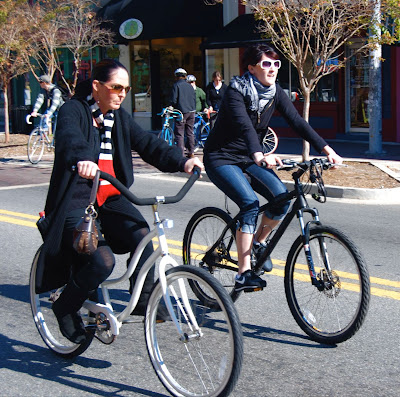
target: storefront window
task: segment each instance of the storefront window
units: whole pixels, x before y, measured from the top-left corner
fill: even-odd
[[[206,52],[206,60],[207,64],[206,67],[206,78],[205,87],[212,79],[212,74],[216,71],[220,72],[224,78],[226,84],[228,84],[225,79],[224,70],[224,49],[207,49]]]
[[[285,91],[292,101],[299,100],[303,100],[300,88],[298,73],[296,68],[291,64],[285,58],[281,57],[282,63],[281,69],[279,70],[278,77],[278,82]],[[323,77],[318,83],[315,89],[311,94],[311,102],[334,102],[338,101],[338,72],[336,71]]]
[[[132,64],[131,78],[132,92],[134,96],[133,111],[138,112],[151,112],[150,65],[150,53],[148,45],[133,45],[133,50],[131,51],[132,61],[131,66]]]
[[[357,49],[355,45],[347,49],[350,59],[347,71],[347,84],[348,110],[350,125],[350,130],[354,131],[367,129],[369,127],[368,114],[369,75],[369,59],[361,54],[352,55]]]

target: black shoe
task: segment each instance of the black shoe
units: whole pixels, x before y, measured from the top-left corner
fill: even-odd
[[[266,281],[262,279],[251,270],[247,270],[239,276],[240,275],[236,275],[235,280],[235,292],[239,292],[243,290],[246,292],[251,292],[261,290],[267,285]]]
[[[253,243],[252,253],[255,255],[257,263],[266,248],[266,245],[262,243]],[[273,268],[272,260],[271,259],[269,255],[261,267],[265,272],[271,272]]]
[[[58,322],[60,330],[63,336],[73,343],[80,344],[85,342],[87,336],[83,322],[79,314],[77,313],[71,313],[61,314],[57,304],[58,300],[53,303],[52,308]]]
[[[55,300],[52,306],[53,311],[57,319],[62,335],[72,342],[79,344],[83,343],[86,339],[87,333],[86,335],[85,327],[78,312],[88,295],[88,291],[80,288],[72,279],[66,286],[57,300]]]

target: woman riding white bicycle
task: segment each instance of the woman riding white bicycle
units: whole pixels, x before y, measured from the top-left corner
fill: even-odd
[[[236,291],[264,288],[267,282],[251,271],[251,254],[253,245],[253,251],[258,258],[264,249],[263,243],[273,228],[277,226],[287,211],[289,204],[279,208],[274,208],[273,212],[264,214],[260,226],[256,232],[256,226],[259,203],[255,191],[270,201],[286,191],[286,187],[272,170],[273,166],[283,163],[276,154],[263,154],[261,142],[268,129],[269,123],[275,110],[278,110],[291,127],[304,139],[310,142],[317,151],[326,154],[332,163],[341,163],[342,159],[311,127],[300,115],[284,91],[276,82],[277,75],[281,62],[273,48],[264,44],[249,46],[242,56],[242,68],[246,71],[242,77],[234,76],[224,96],[216,123],[205,144],[203,160],[210,180],[240,207],[240,216],[236,234],[239,268],[235,286]],[[273,269],[271,261],[265,263],[264,270],[269,271]],[[248,181],[245,174],[250,177],[251,182]]]
[[[86,337],[84,325],[77,312],[88,297],[112,272],[115,262],[113,253],[133,253],[148,230],[148,225],[140,213],[131,203],[106,181],[101,181],[97,201],[97,225],[100,231],[98,248],[91,256],[76,253],[72,247],[74,227],[84,214],[90,194],[93,179],[98,168],[113,175],[124,185],[130,187],[133,183],[132,160],[131,150],[135,150],[147,162],[165,172],[183,171],[191,173],[195,165],[202,167],[202,163],[197,158],[185,159],[177,147],[168,145],[152,134],[142,130],[128,113],[120,107],[130,89],[128,70],[118,61],[106,59],[97,64],[92,73],[92,78],[77,87],[76,95],[61,108],[59,114],[55,159],[45,209],[46,216],[41,226],[44,243],[38,266],[44,273],[51,265],[62,269],[66,264],[69,275],[69,265],[72,264],[72,271],[65,288],[53,306],[62,334],[74,343],[82,343]],[[154,268],[147,276],[139,302],[133,314],[143,315],[154,276]],[[154,250],[150,242],[131,279],[131,289],[142,265]],[[161,318],[167,313],[159,313]],[[75,165],[78,172],[72,171]],[[95,300],[95,293],[90,298]]]

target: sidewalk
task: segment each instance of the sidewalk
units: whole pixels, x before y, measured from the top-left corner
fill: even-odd
[[[332,140],[327,140],[330,146],[339,154],[343,157],[346,162],[351,161],[367,161],[373,164],[391,176],[400,181],[400,143],[387,143],[383,144],[384,153],[378,155],[374,155],[367,153],[369,146],[368,142],[362,141]],[[329,197],[338,198],[376,201],[380,203],[395,204],[400,204],[400,188],[384,189],[375,189],[344,187],[326,186],[327,192]],[[279,138],[279,144],[277,152],[284,158],[292,158],[297,159],[301,158],[302,148],[302,139],[298,138]],[[138,158],[138,163],[134,166],[143,167],[143,162]],[[207,173],[203,173],[202,181],[208,181]],[[196,154],[201,160],[203,154],[200,149]],[[312,148],[309,155],[312,156],[318,155]],[[293,182],[285,182],[288,187],[292,186]]]

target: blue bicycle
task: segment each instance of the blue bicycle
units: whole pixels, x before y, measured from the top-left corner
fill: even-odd
[[[183,120],[183,116],[182,112],[177,109],[172,109],[167,107],[163,108],[162,112],[157,114],[164,118],[162,129],[158,135],[158,137],[164,140],[171,146],[175,144],[175,138],[173,130],[174,130],[174,125],[175,119],[179,121]]]
[[[203,148],[206,141],[209,135],[211,129],[209,119],[210,121],[210,112],[197,112],[195,118],[194,128],[193,130],[195,138],[195,153],[199,148]],[[204,116],[208,117],[206,121]]]

